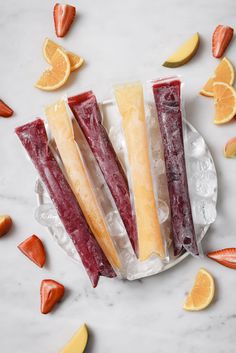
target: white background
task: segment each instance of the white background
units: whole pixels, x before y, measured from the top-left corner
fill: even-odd
[[[33,85],[46,65],[42,55],[42,44],[45,37],[56,39],[52,17],[53,1],[12,0],[0,1],[0,95],[16,112],[12,119],[0,119],[0,213],[9,213],[14,221],[14,230],[0,241],[0,353],[57,353],[83,321],[89,325],[90,337],[87,352],[105,353],[132,352],[166,353],[180,351],[184,353],[206,352],[211,353],[235,353],[235,337],[236,321],[235,272],[206,259],[197,260],[190,257],[175,268],[163,274],[132,283],[102,278],[97,289],[92,289],[84,270],[69,259],[52,240],[46,230],[35,222],[33,214],[36,203],[34,191],[36,172],[26,159],[23,150],[14,133],[14,128],[37,117],[43,116],[43,107],[66,93],[72,95],[92,88],[99,99],[109,97],[112,84],[130,79],[151,79],[164,75],[181,74],[185,83],[185,94],[187,117],[206,139],[215,160],[219,179],[218,218],[204,240],[204,251],[236,245],[236,199],[236,161],[224,159],[222,151],[225,142],[236,134],[236,122],[220,127],[213,125],[213,104],[211,99],[199,96],[198,92],[217,64],[211,53],[211,34],[219,23],[235,26],[235,0],[201,0],[197,1],[151,0],[101,0],[71,1],[77,8],[78,16],[69,33],[64,39],[58,40],[62,45],[84,57],[87,63],[80,72],[74,72],[63,89],[52,93],[38,91]],[[197,313],[183,312],[182,305],[187,291],[191,288],[195,274],[202,265],[212,272],[216,280],[216,294],[214,303],[208,310]],[[45,316],[39,312],[39,291],[40,281],[45,278],[52,278],[64,284],[67,289],[66,297],[53,313]],[[198,53],[190,63],[178,69],[168,69],[161,66],[162,62],[186,39],[197,31],[201,34],[201,43]],[[43,240],[47,249],[48,261],[45,269],[38,269],[19,252],[16,245],[33,233],[38,234]],[[227,56],[236,65],[236,41],[235,38],[227,52]]]

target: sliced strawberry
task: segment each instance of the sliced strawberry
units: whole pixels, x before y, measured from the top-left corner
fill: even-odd
[[[32,235],[32,236],[23,241],[22,243],[18,245],[19,250],[32,261],[37,265],[40,267],[43,267],[45,263],[46,257],[45,250],[42,242],[36,235]]]
[[[9,106],[0,99],[0,116],[3,117],[7,118],[12,116],[14,112],[13,111]]]
[[[65,290],[63,285],[53,280],[49,279],[46,279],[41,282],[40,292],[41,300],[41,313],[45,314],[49,313],[57,302],[63,297],[64,293]]]
[[[228,267],[232,269],[236,269],[236,248],[227,248],[223,249],[211,252],[207,254],[208,257],[224,266]]]
[[[53,13],[55,29],[57,37],[64,37],[67,33],[75,17],[76,12],[76,8],[73,6],[65,4],[57,4],[59,3],[55,4]]]
[[[233,37],[234,29],[228,26],[220,25],[218,25],[215,30],[212,37],[212,53],[215,58],[219,58],[222,57],[232,38]]]

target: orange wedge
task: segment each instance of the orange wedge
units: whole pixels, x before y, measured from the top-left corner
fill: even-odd
[[[208,80],[200,92],[200,94],[205,96],[212,97],[213,97],[213,86],[214,82],[224,82],[231,85],[233,84],[235,75],[233,66],[227,58],[224,58],[219,64],[215,70],[214,73]]]
[[[70,62],[68,57],[66,53],[63,49],[59,48],[58,48],[51,58],[51,68],[45,71],[35,85],[35,87],[36,87],[43,90],[50,91],[55,90],[61,87],[67,80],[70,74]]]
[[[84,64],[84,59],[76,54],[75,54],[72,52],[68,51],[66,52],[70,61],[71,67],[71,72],[77,69],[82,66],[83,62]]]
[[[59,48],[63,49],[63,48],[48,38],[46,38],[43,45],[43,53],[44,57],[49,64],[51,64],[52,57],[57,49]],[[70,63],[70,68],[71,72],[77,69],[83,64],[84,60],[83,58],[77,55],[72,52],[68,51],[66,51],[66,53],[69,59]]]
[[[211,274],[204,269],[202,269],[204,268],[200,269],[196,277],[194,285],[191,291],[188,295],[184,304],[184,309],[190,311],[199,311],[204,309],[209,306],[213,299],[215,290],[214,280]]]
[[[213,85],[215,112],[214,123],[217,124],[223,124],[228,122],[235,116],[236,112],[236,92],[234,88],[228,84],[227,83],[219,82],[215,82]]]

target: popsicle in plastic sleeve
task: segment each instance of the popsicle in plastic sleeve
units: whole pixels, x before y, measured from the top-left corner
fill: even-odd
[[[162,138],[169,194],[170,200],[171,218],[173,233],[174,252],[177,257],[184,249],[196,256],[199,254],[195,233],[189,195],[185,160],[183,136],[181,99],[181,84],[180,80],[176,78],[156,81],[153,86],[153,91],[157,112],[158,119]]]
[[[99,166],[117,207],[133,248],[137,254],[138,250],[136,225],[135,218],[132,212],[129,189],[127,179],[108,136],[107,132],[102,124],[102,118],[95,95],[91,91],[69,98],[68,103],[88,143]]]
[[[161,258],[165,257],[165,248],[161,232],[154,194],[153,183],[151,172],[151,166],[149,156],[149,152],[147,130],[145,118],[143,90],[141,83],[133,83],[119,86],[116,86],[114,91],[116,101],[122,120],[122,126],[128,152],[129,166],[129,170],[131,178],[131,187],[134,199],[134,204],[138,233],[139,259],[142,261],[147,259],[153,254],[158,254]]]
[[[49,125],[50,130],[55,140],[56,144],[58,150],[64,166],[69,183],[87,221],[96,239],[110,263],[114,268],[118,268],[121,266],[118,255],[110,235],[102,213],[101,208],[96,198],[95,192],[87,170],[83,160],[79,146],[75,140],[74,131],[71,118],[67,110],[66,103],[63,99],[45,108],[45,112]]]

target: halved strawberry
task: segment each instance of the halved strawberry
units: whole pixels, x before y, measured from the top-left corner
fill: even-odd
[[[234,29],[228,26],[220,25],[218,25],[215,30],[212,37],[212,53],[215,58],[219,58],[222,57],[232,38],[233,37]]]
[[[224,266],[228,267],[232,269],[236,269],[236,248],[227,248],[223,249],[211,252],[207,254],[208,257]]]
[[[6,118],[11,117],[13,114],[14,113],[12,109],[5,103],[0,99],[0,116]]]
[[[53,280],[49,279],[46,279],[41,282],[40,292],[41,302],[41,313],[45,314],[49,313],[57,302],[63,297],[64,293],[65,290],[63,285]]]
[[[43,267],[45,263],[46,257],[45,250],[42,242],[36,235],[32,235],[32,236],[23,241],[22,243],[18,245],[18,249],[26,256],[38,266]]]
[[[55,4],[53,13],[55,29],[57,37],[64,37],[67,33],[74,19],[76,13],[76,9],[74,6],[66,4],[62,4],[56,3],[58,4]]]

